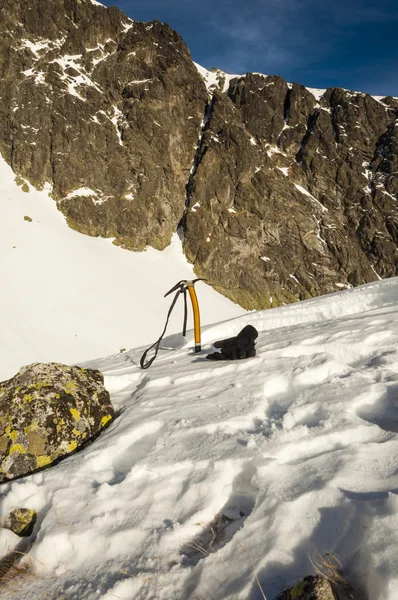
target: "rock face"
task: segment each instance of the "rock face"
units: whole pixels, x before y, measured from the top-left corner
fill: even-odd
[[[1,0],[0,8],[0,151],[16,173],[40,188],[47,182],[51,184],[54,197],[71,226],[84,233],[117,238],[118,242],[131,249],[142,249],[148,244],[160,250],[167,246],[180,221],[185,205],[185,186],[192,163],[207,99],[206,88],[193,64],[188,50],[178,34],[166,25],[156,21],[150,24],[133,22],[115,7],[108,8],[88,0],[30,0]]]
[[[10,380],[0,383],[0,482],[25,475],[46,466],[78,449],[98,433],[114,416],[108,392],[103,385],[103,377],[100,371],[55,363],[38,363],[23,368]]]
[[[162,250],[180,225],[184,228],[184,250],[197,275],[246,308],[266,308],[397,275],[398,213],[398,100],[389,97],[381,99],[341,89],[310,90],[297,83],[289,84],[281,77],[253,74],[232,78],[221,72],[210,73],[196,68],[180,36],[163,23],[134,23],[116,8],[106,8],[90,0],[1,0],[0,9],[0,150],[27,189],[26,180],[37,187],[50,183],[53,196],[71,226],[86,234],[113,237],[124,247],[137,250],[149,245]]]
[[[248,74],[224,84],[225,92],[213,88],[210,108],[189,185],[189,207],[185,216],[185,251],[198,276],[205,278],[233,300],[248,308],[264,308],[303,299],[397,274],[398,194],[398,101],[389,98],[379,101],[365,94],[330,88],[320,97],[298,84],[289,85],[280,77]]]

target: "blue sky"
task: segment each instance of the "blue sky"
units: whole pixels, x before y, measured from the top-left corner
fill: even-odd
[[[106,6],[115,5],[133,19],[143,21],[159,20],[167,23],[180,34],[190,49],[194,61],[209,69],[215,66],[230,73],[244,73],[250,71],[281,75],[290,82],[297,81],[309,87],[324,87],[337,86],[366,92],[376,95],[398,95],[398,0],[152,0],[101,0]]]

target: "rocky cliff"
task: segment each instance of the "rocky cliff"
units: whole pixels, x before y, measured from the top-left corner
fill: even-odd
[[[0,152],[17,173],[39,188],[46,182],[51,182],[54,197],[71,226],[84,233],[117,238],[120,243],[131,249],[142,249],[148,244],[160,249],[168,245],[172,234],[176,230],[185,206],[185,184],[190,171],[207,99],[206,88],[193,64],[188,50],[177,33],[158,21],[150,24],[133,22],[116,8],[108,8],[88,0],[0,0]]]
[[[195,263],[197,275],[207,278],[234,300],[249,308],[274,306],[395,275],[397,271],[398,207],[398,101],[391,98],[375,99],[368,95],[339,89],[309,90],[296,83],[289,85],[280,77],[252,74],[226,81],[220,72],[218,85],[208,85],[213,96],[189,186],[189,207],[185,216],[185,249],[190,260]]]
[[[184,232],[184,249],[196,272],[225,294],[248,309],[274,306],[397,274],[398,200],[398,100],[392,98],[376,99],[366,94],[339,89],[311,90],[278,77],[255,74],[233,77],[196,68],[180,36],[163,23],[134,23],[116,8],[108,9],[90,0],[0,0],[0,151],[18,175],[38,188],[50,182],[53,196],[71,226],[86,234],[113,237],[126,248],[138,250],[148,245],[163,249],[180,224]]]

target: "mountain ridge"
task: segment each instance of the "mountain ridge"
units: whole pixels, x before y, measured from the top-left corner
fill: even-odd
[[[3,82],[0,106],[0,151],[17,174],[38,188],[48,181],[53,185],[53,196],[70,225],[85,234],[115,238],[115,243],[139,251],[149,245],[162,250],[180,225],[184,233],[184,250],[199,276],[206,278],[220,292],[246,308],[266,308],[395,275],[397,271],[397,244],[398,145],[397,132],[398,100],[391,97],[379,98],[338,88],[310,90],[297,83],[289,84],[281,77],[250,73],[233,77],[218,70],[214,74],[195,65],[181,37],[168,26],[157,21],[147,24],[131,20],[116,8],[107,8],[89,0],[55,0],[50,10],[44,0],[34,0],[28,9],[22,2],[3,1],[1,12],[0,75]]]

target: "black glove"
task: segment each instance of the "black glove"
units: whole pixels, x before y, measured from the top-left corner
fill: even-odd
[[[223,340],[214,343],[214,347],[222,349],[220,353],[217,352],[207,355],[206,358],[212,360],[232,360],[248,358],[256,356],[255,343],[255,339],[259,336],[257,331],[252,325],[246,325],[237,336]]]

